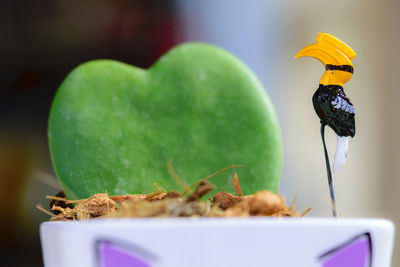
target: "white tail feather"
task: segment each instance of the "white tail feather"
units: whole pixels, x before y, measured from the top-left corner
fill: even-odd
[[[342,168],[346,162],[348,149],[349,139],[351,137],[347,136],[348,137],[337,136],[337,144],[336,149],[334,162],[333,167],[333,171],[335,172]]]

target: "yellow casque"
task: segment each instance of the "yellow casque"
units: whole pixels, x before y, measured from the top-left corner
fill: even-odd
[[[356,55],[355,51],[349,46],[345,43],[334,36],[326,33],[319,33],[316,38],[316,43],[307,46],[300,50],[295,57],[296,58],[308,56],[309,57],[313,57],[318,60],[326,66],[328,65],[339,66],[353,66],[351,59],[353,59]],[[323,75],[320,80],[320,84],[327,85],[339,85],[341,86],[351,78],[352,74],[351,72],[340,70],[331,70],[327,69]]]

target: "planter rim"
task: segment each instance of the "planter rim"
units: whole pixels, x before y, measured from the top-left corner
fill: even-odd
[[[193,224],[197,224],[202,226],[211,225],[240,225],[244,224],[265,225],[273,226],[277,225],[281,226],[286,225],[294,225],[298,226],[307,225],[347,226],[369,226],[373,225],[376,227],[388,228],[394,231],[395,227],[393,222],[387,219],[375,218],[329,218],[323,217],[301,218],[282,218],[260,217],[248,217],[246,218],[115,218],[93,219],[85,221],[51,221],[42,223],[40,227],[63,227],[67,226],[72,228],[77,227],[88,227],[115,224],[126,226],[131,224],[136,225],[156,226],[161,225],[171,225],[175,226],[178,224],[184,225]]]

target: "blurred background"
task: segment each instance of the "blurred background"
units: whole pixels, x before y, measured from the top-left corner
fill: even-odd
[[[223,47],[237,56],[253,69],[264,85],[276,108],[280,120],[284,143],[284,164],[280,192],[290,201],[297,196],[297,205],[300,210],[312,207],[311,216],[330,216],[329,196],[318,120],[312,107],[311,98],[325,69],[318,61],[310,58],[294,59],[294,55],[304,46],[314,42],[318,32],[331,33],[348,43],[359,54],[353,61],[355,73],[351,81],[344,86],[356,109],[357,136],[350,141],[348,160],[344,168],[334,175],[339,212],[344,217],[375,217],[392,219],[400,228],[400,168],[400,121],[397,101],[400,97],[397,80],[400,70],[400,2],[395,0],[370,1],[366,0],[340,0],[332,1],[310,0],[297,1],[233,0],[167,0],[84,0],[41,0],[1,0],[0,5],[0,184],[0,250],[3,266],[43,266],[38,231],[40,222],[48,220],[48,216],[34,208],[38,204],[49,207],[45,196],[59,191],[49,157],[46,132],[48,115],[52,99],[58,86],[69,71],[82,62],[100,58],[109,58],[146,68],[173,45],[186,41],[203,41]],[[334,153],[336,137],[330,129],[327,138],[330,154]],[[399,239],[398,235],[392,266],[400,266]]]

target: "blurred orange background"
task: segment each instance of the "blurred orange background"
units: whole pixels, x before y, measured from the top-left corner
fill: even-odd
[[[344,168],[334,175],[339,212],[344,217],[378,217],[392,219],[399,228],[400,208],[400,169],[396,167],[400,160],[400,113],[396,107],[400,96],[397,79],[400,75],[400,2],[393,0],[371,1],[353,0],[322,1],[318,0],[288,1],[188,0],[85,0],[64,0],[24,1],[2,0],[0,4],[0,74],[0,214],[1,218],[0,251],[4,266],[43,266],[39,237],[39,223],[50,218],[35,208],[37,204],[48,207],[47,195],[57,193],[60,189],[51,166],[47,142],[47,120],[51,102],[59,84],[71,69],[81,63],[92,59],[109,58],[146,68],[173,45],[186,41],[201,41],[216,44],[235,54],[253,69],[264,85],[276,108],[280,120],[284,144],[284,164],[280,192],[290,201],[296,196],[299,210],[313,208],[309,216],[330,216],[329,195],[326,178],[322,146],[319,134],[319,122],[312,107],[311,98],[324,70],[322,65],[313,59],[294,59],[294,55],[304,46],[313,43],[318,32],[331,33],[349,44],[359,54],[353,61],[355,72],[351,81],[344,86],[356,109],[356,137],[350,141],[348,160]],[[334,153],[336,138],[332,131],[327,131],[327,140],[331,157]],[[400,242],[397,237],[393,266],[400,266],[400,255],[396,255]]]

